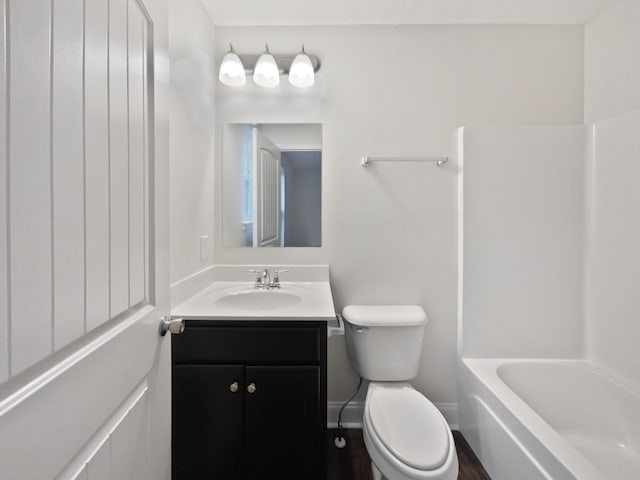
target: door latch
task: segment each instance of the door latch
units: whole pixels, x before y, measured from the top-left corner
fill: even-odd
[[[164,315],[161,319],[159,326],[159,332],[160,336],[165,336],[167,332],[174,334],[180,334],[184,332],[185,327],[183,319],[172,319]]]

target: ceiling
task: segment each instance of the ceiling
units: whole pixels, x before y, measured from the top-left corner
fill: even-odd
[[[584,24],[618,0],[202,0],[215,25],[223,26],[302,25],[395,25],[436,24]]]

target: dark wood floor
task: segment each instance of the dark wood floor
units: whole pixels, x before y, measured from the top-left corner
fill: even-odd
[[[328,429],[328,480],[371,480],[370,459],[365,448],[361,429],[345,429],[345,435],[347,442],[345,448],[341,449],[335,448],[334,439],[337,433],[337,429]],[[453,431],[459,463],[459,473],[458,480],[491,480],[460,432]]]

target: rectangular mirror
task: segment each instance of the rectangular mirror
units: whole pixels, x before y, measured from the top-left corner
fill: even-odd
[[[222,137],[223,165],[222,177],[223,247],[321,247],[321,196],[322,124],[224,124]]]

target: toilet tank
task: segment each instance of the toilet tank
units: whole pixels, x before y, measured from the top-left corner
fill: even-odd
[[[424,330],[427,320],[424,310],[418,305],[349,305],[344,308],[342,313],[345,323],[347,345],[352,366],[360,376],[372,381],[409,381],[417,375],[422,348]]]

